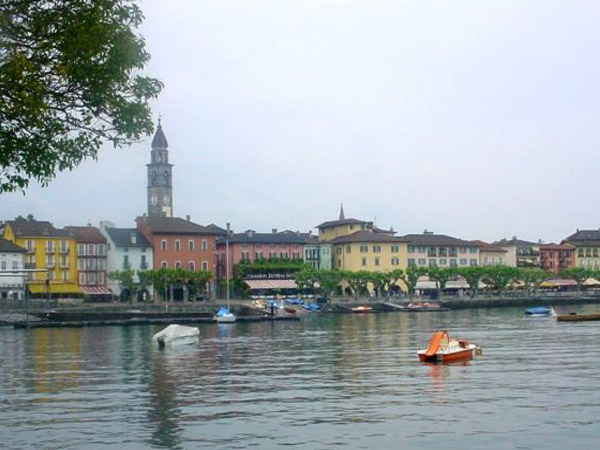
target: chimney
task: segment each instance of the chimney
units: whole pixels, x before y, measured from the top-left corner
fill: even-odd
[[[430,231],[426,229],[423,231],[424,236],[425,235],[432,235],[435,233],[432,231]]]
[[[186,216],[186,220],[189,221],[190,221],[191,217],[189,214],[187,215]]]
[[[517,240],[517,236],[513,236],[512,239],[513,240]]]
[[[249,238],[252,238],[254,236],[255,232],[254,230],[246,230],[245,233]]]
[[[277,228],[273,228],[272,231],[273,234],[277,233]]]

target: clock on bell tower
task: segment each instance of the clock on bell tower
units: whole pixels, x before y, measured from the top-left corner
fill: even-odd
[[[172,165],[168,160],[168,144],[162,129],[161,122],[159,118],[157,129],[153,138],[151,146],[151,161],[147,166],[147,195],[148,217],[173,217],[173,208]]]

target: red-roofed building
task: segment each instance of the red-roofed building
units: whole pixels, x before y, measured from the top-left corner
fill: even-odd
[[[541,268],[552,273],[556,273],[562,270],[575,267],[575,246],[568,244],[548,244],[539,246]]]

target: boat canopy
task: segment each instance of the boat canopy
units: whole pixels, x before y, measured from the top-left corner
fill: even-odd
[[[221,306],[217,312],[216,315],[218,317],[226,316],[230,314],[229,310],[224,306]]]

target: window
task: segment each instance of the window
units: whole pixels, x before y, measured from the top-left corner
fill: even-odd
[[[379,266],[380,264],[380,259],[379,257],[375,257],[374,264],[375,262],[375,266]]]
[[[351,253],[351,246],[347,245],[349,246],[346,246],[346,253]]]
[[[449,256],[454,257],[456,257],[458,253],[456,247],[451,247],[449,251]]]
[[[85,273],[79,273],[79,284],[82,285],[86,285],[86,280]]]
[[[203,271],[207,271],[209,270],[208,267],[208,262],[206,261],[202,261],[201,266]]]
[[[105,255],[105,244],[99,244],[98,247],[98,255],[102,255],[101,256]]]
[[[429,259],[429,261],[428,262],[430,267],[434,267],[438,264],[436,264],[436,260],[434,259]]]
[[[242,253],[241,257],[242,261],[250,262],[249,261],[249,252],[247,251],[242,251]]]
[[[367,253],[368,251],[368,246],[364,245],[361,245],[360,248],[360,252],[363,253]]]
[[[361,265],[363,266],[367,266],[367,259],[368,258],[364,257],[362,258],[361,259]]]
[[[381,246],[379,245],[375,245],[377,246],[373,246],[373,252],[376,253],[380,253],[381,251]]]
[[[599,249],[595,248],[591,251],[593,252],[593,257],[598,257],[598,250]]]
[[[437,249],[434,247],[430,247],[428,250],[428,256],[433,257],[437,256]]]
[[[123,258],[123,269],[128,269],[130,268],[129,257],[128,255],[124,255]]]
[[[175,263],[175,267],[176,269],[180,269],[181,267],[181,261],[176,261]]]
[[[161,240],[161,249],[162,251],[166,251],[167,249],[167,240]]]
[[[180,245],[180,241],[181,240],[177,239],[175,241],[175,251],[180,251],[181,243]]]
[[[418,265],[421,266],[425,266],[426,264],[426,259],[419,259],[418,261]]]
[[[341,247],[337,247],[336,250],[336,254],[340,255],[342,253],[342,249]]]
[[[140,267],[143,271],[144,270],[148,268],[147,260],[146,259],[146,255],[141,255],[141,260]]]
[[[68,271],[62,271],[62,277],[63,281],[67,281],[68,279]]]
[[[256,252],[255,257],[256,260],[263,260],[263,254],[261,250],[260,252]]]
[[[409,258],[408,261],[408,266],[411,267],[415,267],[416,265],[416,260],[413,258]]]
[[[469,253],[474,254],[477,252],[477,248],[475,247],[469,247]]]
[[[457,259],[453,258],[454,259],[450,259],[450,266],[453,267],[457,267]]]
[[[94,244],[88,244],[87,253],[89,255],[95,255],[95,248]]]
[[[208,249],[208,241],[205,239],[203,239],[201,243],[201,250],[203,251],[207,251]]]
[[[19,269],[19,265],[18,261],[13,261],[13,270],[15,270]]]
[[[399,258],[395,257],[394,256],[391,260],[392,267],[393,266],[398,266],[399,264]],[[413,267],[414,265],[414,258],[413,260]]]
[[[280,253],[281,259],[288,259],[288,253],[286,252],[282,252]]]
[[[578,251],[578,257],[583,257],[584,255],[584,250],[581,248],[579,248]]]
[[[161,268],[168,268],[168,263],[165,261],[161,261]]]
[[[188,242],[188,249],[189,251],[193,251],[194,249],[194,240],[191,240],[191,238]]]
[[[269,252],[269,259],[273,260],[277,258],[277,253],[275,252]]]
[[[2,270],[6,270],[7,269],[6,262],[7,261],[3,260],[1,262],[1,268]]]
[[[342,267],[341,266],[341,260],[338,260],[338,268]]]
[[[411,245],[409,245],[408,248],[408,253],[411,254],[415,253],[415,247]]]
[[[467,259],[465,258],[461,258],[459,262],[461,266],[466,266],[467,264]]]
[[[34,248],[33,241],[31,240],[27,240],[26,243],[26,248],[28,251],[32,251]]]
[[[397,245],[392,245],[391,248],[391,252],[394,253],[398,253],[399,251],[399,246]]]
[[[293,252],[293,255],[292,256],[293,260],[296,260],[300,259],[300,255],[299,252]]]
[[[477,266],[477,260],[475,259],[470,259],[470,266]]]
[[[446,266],[447,264],[447,259],[445,258],[441,258],[439,261],[439,265],[442,266]]]
[[[442,257],[446,257],[447,255],[447,249],[444,247],[440,247],[439,250],[439,256]]]
[[[195,269],[195,265],[194,261],[189,261],[188,264],[188,269],[192,271],[196,270]],[[192,240],[191,242],[193,242]]]

